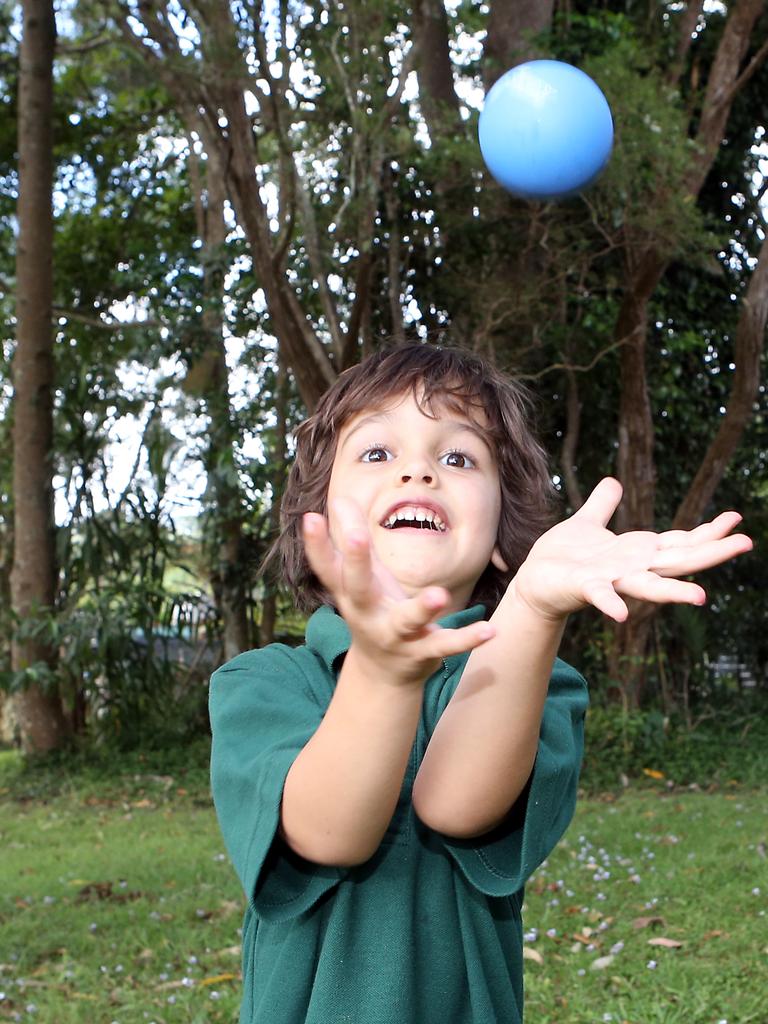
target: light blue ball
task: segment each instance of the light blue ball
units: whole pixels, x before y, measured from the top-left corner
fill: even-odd
[[[493,177],[507,190],[524,198],[539,200],[564,197],[582,190],[596,178],[608,162],[613,144],[613,120],[604,94],[590,77],[572,65],[552,60],[535,60],[517,66],[504,74],[488,92],[479,121],[479,139],[482,155]]]

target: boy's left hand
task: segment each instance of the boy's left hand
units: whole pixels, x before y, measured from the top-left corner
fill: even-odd
[[[692,530],[672,530],[657,534],[651,531],[631,531],[617,536],[606,528],[621,499],[622,489],[617,479],[605,478],[597,486],[582,507],[571,517],[549,530],[535,543],[512,583],[517,596],[545,618],[558,619],[590,604],[620,623],[628,617],[628,608],[622,596],[655,603],[685,603],[700,605],[705,603],[706,594],[698,584],[677,578],[712,567],[750,550],[753,544],[746,535],[730,533],[742,520],[737,512],[726,512]]]

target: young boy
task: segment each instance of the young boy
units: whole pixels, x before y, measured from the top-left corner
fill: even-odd
[[[241,655],[215,673],[211,688],[212,786],[222,831],[248,900],[243,936],[243,1024],[488,1024],[523,1020],[521,908],[525,880],[556,844],[572,817],[582,751],[586,688],[583,678],[555,656],[568,614],[590,603],[619,622],[628,614],[623,598],[703,604],[702,588],[679,578],[749,550],[749,538],[729,534],[741,517],[728,512],[690,532],[613,534],[605,528],[621,497],[618,482],[604,479],[576,515],[549,530],[550,486],[545,459],[527,424],[527,401],[520,388],[474,356],[424,344],[381,351],[343,374],[297,433],[297,452],[283,503],[283,529],[278,545],[285,577],[304,608],[316,608],[299,649],[278,645]]]

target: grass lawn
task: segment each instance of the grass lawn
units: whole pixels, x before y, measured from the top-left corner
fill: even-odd
[[[226,859],[201,772],[157,770],[134,760],[126,771],[107,774],[20,775],[15,755],[0,753],[0,1020],[37,1021],[46,1024],[110,1024],[235,1022],[239,1000],[239,936],[242,902],[238,884]],[[768,803],[765,792],[670,792],[628,791],[615,802],[584,800],[564,841],[529,883],[526,899],[527,1024],[656,1024],[766,1024],[768,1017],[768,860]]]

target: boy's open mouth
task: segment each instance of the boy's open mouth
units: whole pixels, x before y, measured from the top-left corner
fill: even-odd
[[[443,518],[438,511],[428,506],[420,504],[403,504],[392,509],[385,517],[380,524],[387,529],[393,530],[408,528],[444,533],[447,529],[447,525]]]

